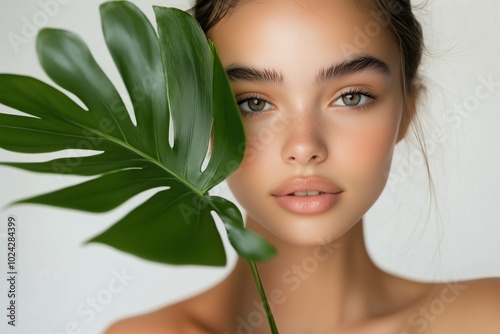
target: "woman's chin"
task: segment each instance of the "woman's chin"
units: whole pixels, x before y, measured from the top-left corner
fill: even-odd
[[[331,218],[326,217],[320,218],[316,216],[298,216],[283,220],[275,220],[272,222],[265,222],[267,221],[258,222],[250,217],[247,220],[247,226],[265,238],[275,246],[279,248],[288,246],[305,247],[311,247],[330,244],[335,242],[354,226],[355,226],[360,219],[349,222],[337,220],[337,223]]]

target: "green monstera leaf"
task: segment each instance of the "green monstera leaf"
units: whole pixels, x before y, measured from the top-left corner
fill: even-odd
[[[224,223],[231,243],[240,255],[252,261],[266,260],[274,255],[274,248],[256,234],[244,228],[241,215],[234,204],[223,198],[209,195],[208,191],[229,176],[239,165],[242,159],[245,140],[239,111],[214,46],[208,41],[198,24],[189,14],[174,8],[155,7],[157,32],[143,14],[131,2],[117,1],[103,4],[101,8],[102,25],[106,43],[127,90],[133,110],[129,110],[114,85],[95,61],[85,43],[72,32],[53,29],[42,29],[37,40],[37,50],[40,62],[47,75],[58,85],[75,95],[84,107],[59,90],[34,78],[9,74],[0,74],[0,103],[23,112],[24,116],[0,113],[0,148],[23,153],[44,153],[71,149],[88,150],[97,154],[84,157],[63,158],[35,163],[2,163],[7,165],[35,172],[80,175],[94,177],[80,184],[17,202],[42,204],[92,212],[105,212],[117,207],[132,197],[148,189],[161,188],[157,193],[130,212],[104,232],[87,241],[99,242],[148,260],[171,264],[225,265],[226,253],[211,213],[216,212]]]

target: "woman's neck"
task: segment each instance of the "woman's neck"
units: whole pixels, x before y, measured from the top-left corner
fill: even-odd
[[[246,225],[269,240],[278,250],[278,255],[270,261],[258,264],[259,272],[270,304],[281,331],[286,332],[287,323],[293,323],[295,332],[298,326],[304,326],[304,332],[315,332],[310,324],[318,324],[318,332],[324,332],[329,328],[337,328],[349,323],[385,312],[385,280],[386,274],[376,267],[368,255],[365,246],[361,221],[339,239],[323,245],[313,246],[297,246],[288,244],[276,238],[250,218]],[[263,312],[259,307],[260,302],[256,289],[243,290],[238,299],[239,314],[250,314],[255,311]],[[253,282],[247,263],[240,259],[235,271],[240,278],[240,286],[252,286]]]

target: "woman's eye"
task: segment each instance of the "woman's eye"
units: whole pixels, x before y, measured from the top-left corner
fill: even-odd
[[[371,99],[372,101],[373,97],[366,93],[356,92],[350,92],[344,94],[334,102],[334,106],[335,105],[350,107],[356,107],[361,106],[367,104]]]
[[[241,110],[241,111],[249,113],[264,111],[272,108],[272,104],[271,104],[265,100],[257,98],[251,97],[253,98],[246,98],[242,100],[238,101],[238,104]]]

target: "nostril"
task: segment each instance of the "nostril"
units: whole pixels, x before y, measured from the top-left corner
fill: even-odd
[[[310,164],[308,163],[318,164],[326,159],[327,155],[326,147],[320,143],[312,145],[299,145],[302,143],[297,143],[288,145],[283,152],[282,159],[286,162],[290,164]]]

